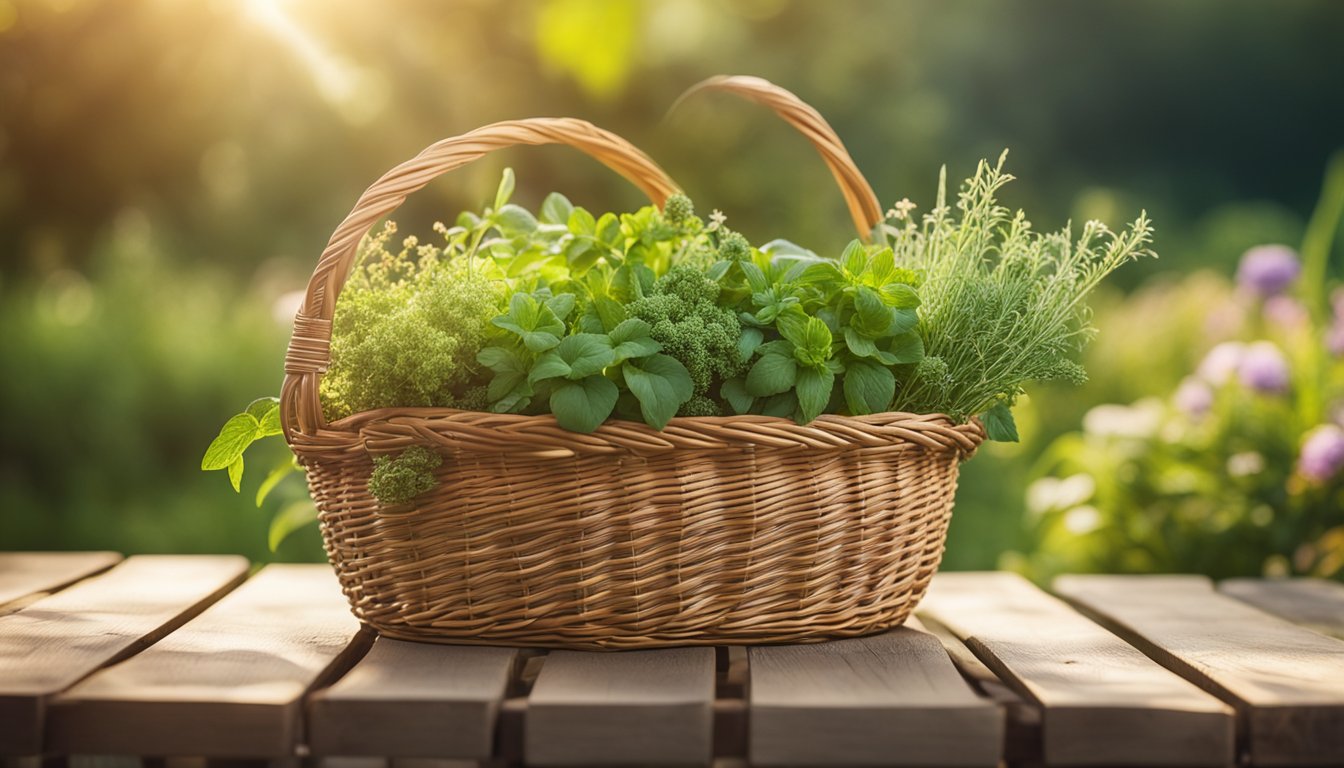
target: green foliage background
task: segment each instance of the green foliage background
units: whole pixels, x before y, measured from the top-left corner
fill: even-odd
[[[570,0],[361,3],[354,0],[135,0],[0,0],[0,548],[108,548],[126,551],[238,551],[263,560],[320,558],[311,529],[269,554],[265,514],[232,492],[222,474],[198,472],[200,454],[223,420],[258,393],[278,390],[291,291],[301,288],[331,230],[370,180],[430,142],[494,120],[535,115],[572,115],[615,130],[652,154],[704,209],[718,207],[754,242],[783,237],[832,253],[853,237],[835,185],[804,141],[763,111],[725,97],[699,96],[663,118],[684,87],[717,73],[759,74],[798,92],[831,120],[886,205],[906,196],[929,209],[940,164],[954,180],[1009,146],[1009,170],[1022,180],[1005,190],[1004,203],[1029,210],[1041,230],[1091,216],[1118,223],[1146,207],[1157,225],[1160,260],[1122,270],[1118,290],[1208,265],[1227,271],[1249,244],[1299,241],[1327,156],[1344,142],[1337,48],[1344,35],[1344,4],[1298,0],[1097,0],[949,0],[798,2],[783,0]],[[987,447],[965,470],[946,563],[951,567],[994,567],[1002,551],[1026,548],[1021,499],[1028,467],[1048,438],[1076,427],[1083,410],[1098,402],[1128,402],[1179,381],[1199,345],[1171,303],[1149,289],[1145,314],[1113,293],[1099,303],[1102,336],[1089,359],[1094,381],[1080,389],[1039,388],[1019,418],[1024,444]],[[428,233],[430,222],[485,203],[505,163],[519,169],[519,200],[533,208],[552,188],[593,209],[634,208],[637,191],[573,151],[512,150],[458,172],[414,197],[399,216],[402,231]]]

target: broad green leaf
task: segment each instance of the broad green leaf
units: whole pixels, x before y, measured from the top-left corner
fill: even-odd
[[[803,327],[802,343],[795,342],[795,357],[806,366],[820,366],[830,357],[831,345],[833,340],[832,333],[824,321],[816,317],[809,317]]]
[[[917,363],[923,359],[925,352],[922,338],[919,334],[912,332],[907,332],[891,339],[888,349],[885,355],[880,356],[883,362],[888,365],[906,364]]]
[[[725,260],[721,260],[712,264],[707,270],[705,274],[707,278],[713,281],[720,281],[729,271],[733,267],[733,262]]]
[[[594,236],[596,233],[596,223],[594,217],[585,209],[581,207],[574,207],[571,212],[566,223],[569,229],[574,235],[583,235]]]
[[[740,362],[745,363],[749,361],[761,344],[764,337],[763,333],[760,329],[754,328],[745,328],[738,340],[738,350]]]
[[[987,435],[990,440],[1001,442],[1018,442],[1020,438],[1016,426],[1010,407],[1004,402],[999,402],[981,416]]]
[[[791,343],[796,347],[806,347],[806,331],[809,318],[804,314],[791,312],[780,315],[776,321],[776,326],[783,338]]]
[[[253,416],[259,423],[263,421],[268,413],[279,409],[279,399],[274,397],[263,397],[252,401],[247,407],[244,412]]]
[[[502,175],[493,206],[495,210],[501,209],[510,199],[514,191],[516,182],[513,170],[510,168],[505,168]]]
[[[260,508],[267,497],[280,481],[290,474],[298,471],[292,458],[288,458],[270,471],[257,490],[255,499],[256,507]]]
[[[595,238],[606,247],[615,250],[622,250],[624,245],[624,239],[622,235],[620,221],[618,217],[611,213],[606,213],[595,223]]]
[[[607,296],[599,296],[594,299],[594,305],[604,328],[609,333],[617,327],[628,317],[626,311],[621,303]]]
[[[868,264],[862,276],[867,285],[883,285],[892,281],[895,272],[894,255],[893,251],[889,246],[870,257]]]
[[[878,292],[866,286],[860,286],[854,296],[856,327],[865,335],[871,337],[879,337],[887,334],[893,322],[893,311],[883,300]]]
[[[517,205],[507,204],[497,211],[495,215],[495,220],[501,232],[509,236],[533,233],[538,227],[538,222],[531,212]]]
[[[906,309],[896,309],[891,312],[891,325],[885,330],[885,335],[894,336],[908,332],[914,329],[918,324],[918,315],[914,309],[904,308]]]
[[[566,261],[573,272],[578,274],[587,273],[602,255],[590,236],[578,236],[568,243],[564,251]]]
[[[833,373],[825,369],[819,370],[807,368],[799,371],[797,376],[796,389],[801,418],[799,422],[804,424],[810,422],[823,412],[830,399],[835,377]]]
[[[873,340],[850,327],[845,327],[844,332],[844,337],[847,348],[857,357],[864,358],[877,356],[879,351]]]
[[[794,418],[798,409],[798,399],[793,389],[766,399],[762,404],[761,411],[762,415],[786,418]]]
[[[842,254],[840,262],[846,272],[851,276],[857,277],[866,269],[868,260],[865,248],[860,240],[856,239],[849,243]]]
[[[557,192],[552,192],[545,199],[541,207],[541,221],[548,224],[554,224],[567,225],[574,206],[564,195]]]
[[[769,287],[769,282],[761,268],[757,265],[748,261],[743,261],[738,263],[751,290],[758,293],[767,291]]]
[[[805,285],[821,285],[835,282],[842,277],[836,265],[831,262],[820,262],[807,265],[796,278],[795,282]]]
[[[508,371],[496,374],[491,380],[487,388],[487,398],[493,403],[497,404],[509,397],[509,395],[528,383],[529,373],[525,371]],[[525,394],[530,394],[530,390]]]
[[[892,282],[882,286],[879,291],[885,303],[892,307],[899,309],[913,309],[918,307],[920,303],[918,294],[914,288],[904,283]]]
[[[626,362],[622,369],[627,387],[639,401],[641,413],[645,422],[656,429],[662,430],[681,406],[693,396],[693,384],[688,372],[681,362],[666,355],[656,354],[640,362]]]
[[[885,412],[889,407],[894,396],[895,386],[895,379],[892,371],[884,366],[865,361],[856,361],[849,365],[843,379],[843,387],[846,403],[851,414],[862,415]]]
[[[554,390],[549,400],[551,411],[561,426],[572,431],[588,433],[596,429],[611,413],[619,394],[618,386],[603,376],[595,375],[578,381],[566,381]]]
[[[304,527],[317,521],[317,510],[310,500],[299,500],[286,505],[271,521],[268,534],[268,544],[270,551],[275,552],[280,544],[291,534]]]
[[[745,382],[747,393],[755,397],[761,397],[773,395],[788,391],[795,385],[798,375],[798,365],[793,357],[774,353],[763,355],[750,369]]]
[[[622,322],[607,335],[613,344],[614,364],[626,360],[646,357],[661,351],[662,345],[651,337],[651,326],[645,321],[634,317]]]
[[[576,298],[574,294],[570,293],[560,293],[546,300],[544,306],[551,311],[556,318],[563,321],[572,311],[576,302]]]
[[[557,350],[553,349],[541,355],[533,366],[527,377],[528,381],[532,383],[550,378],[565,377],[571,373],[571,366],[565,361]]]
[[[745,382],[741,377],[735,377],[724,381],[720,388],[720,396],[729,403],[736,414],[744,414],[748,413],[755,399],[746,391]]]
[[[238,459],[252,442],[260,437],[260,425],[257,419],[249,413],[244,412],[233,416],[224,424],[216,438],[212,441],[204,455],[201,465],[202,470],[216,470],[228,468]]]
[[[235,492],[240,492],[241,481],[244,470],[244,459],[241,454],[227,467],[229,479]]]
[[[477,362],[498,373],[511,372],[525,372],[521,358],[512,350],[497,346],[482,348],[477,355]]]
[[[564,338],[555,350],[563,361],[568,364],[570,370],[565,376],[571,380],[580,380],[599,373],[605,368],[612,365],[615,357],[610,339],[603,335],[596,334],[578,333]]]
[[[524,333],[522,337],[524,344],[528,350],[534,353],[541,353],[554,348],[561,343],[560,338],[554,334],[546,331],[529,331]]]

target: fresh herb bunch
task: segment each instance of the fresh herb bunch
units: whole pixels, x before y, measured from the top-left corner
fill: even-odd
[[[1092,335],[1085,298],[1106,276],[1128,261],[1154,254],[1147,248],[1153,232],[1145,213],[1119,234],[1097,221],[1088,221],[1075,241],[1069,227],[1048,235],[1035,232],[1021,210],[1014,214],[996,202],[996,192],[1014,178],[1003,171],[1006,152],[994,166],[983,160],[972,177],[961,188],[955,217],[946,204],[946,171],[940,179],[936,207],[917,224],[906,201],[894,208],[884,229],[900,263],[923,274],[919,331],[927,356],[892,402],[893,410],[946,413],[958,420],[982,414],[992,439],[1017,440],[1010,409],[1026,382],[1059,379],[1081,384],[1087,376],[1074,358]]]
[[[331,365],[319,392],[330,420],[375,408],[431,405],[517,414],[552,414],[563,428],[589,433],[613,416],[663,429],[674,416],[770,415],[807,423],[825,413],[860,416],[894,410],[947,413],[959,421],[982,415],[992,439],[1017,439],[1009,408],[1028,380],[1084,377],[1072,356],[1089,336],[1084,298],[1105,276],[1126,261],[1145,255],[1151,228],[1142,216],[1122,235],[1089,221],[1076,243],[1068,231],[1037,235],[1020,212],[1014,216],[995,202],[995,192],[1008,180],[998,164],[983,163],[962,189],[955,218],[945,203],[945,173],[935,208],[917,225],[905,200],[892,211],[873,245],[854,241],[832,259],[779,239],[756,249],[716,211],[706,223],[683,194],[631,213],[594,215],[558,194],[548,195],[537,214],[510,202],[515,176],[506,169],[491,207],[460,215],[452,228],[435,225],[444,243],[431,246],[409,237],[395,253],[388,248],[395,226],[366,241],[334,314]],[[270,413],[235,416],[208,453],[203,468],[228,468],[236,486],[248,442],[276,433]],[[423,457],[382,462],[370,490],[386,504],[402,503],[433,483]]]

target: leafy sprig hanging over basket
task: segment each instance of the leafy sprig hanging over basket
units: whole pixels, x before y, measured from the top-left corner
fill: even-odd
[[[683,194],[632,212],[594,214],[553,192],[535,213],[511,202],[515,175],[506,170],[491,206],[459,215],[452,227],[437,225],[438,243],[409,236],[393,247],[395,224],[364,240],[331,319],[330,367],[321,379],[321,406],[328,422],[383,408],[430,407],[529,415],[552,414],[562,428],[587,434],[614,417],[662,431],[675,417],[775,416],[805,424],[825,414],[860,416],[894,411],[947,414],[959,423],[979,416],[992,440],[1016,440],[1010,408],[1026,383],[1046,379],[1085,380],[1074,358],[1090,334],[1084,298],[1105,276],[1129,260],[1147,255],[1151,229],[1144,215],[1119,234],[1090,221],[1074,239],[1069,228],[1050,234],[1035,233],[1025,216],[999,206],[995,195],[1010,179],[999,163],[982,162],[949,206],[944,171],[932,208],[920,217],[908,200],[897,204],[874,230],[871,243],[855,240],[838,253],[822,255],[780,239],[754,247],[716,211],[705,222]],[[379,458],[369,487],[386,504],[404,503],[432,485],[436,464],[418,454]],[[238,430],[244,413],[232,419],[206,453],[203,469],[228,468],[237,488],[245,447],[279,429]]]

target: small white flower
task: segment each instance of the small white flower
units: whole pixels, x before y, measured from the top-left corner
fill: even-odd
[[[1083,418],[1083,428],[1085,433],[1096,436],[1141,439],[1151,438],[1157,434],[1163,422],[1165,409],[1162,402],[1155,398],[1145,398],[1129,406],[1110,404],[1097,406],[1088,411]]]
[[[1239,452],[1229,457],[1226,468],[1229,477],[1243,477],[1257,474],[1264,470],[1265,464],[1264,458],[1258,451]]]
[[[1090,504],[1071,509],[1065,514],[1063,522],[1065,529],[1076,535],[1084,535],[1098,529],[1102,523],[1102,518],[1098,509]]]

